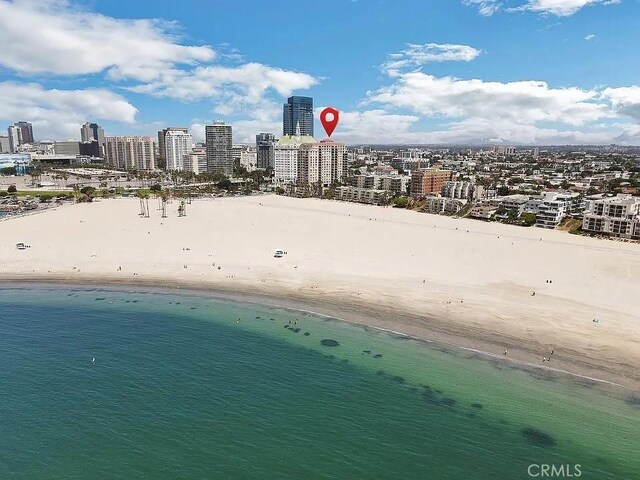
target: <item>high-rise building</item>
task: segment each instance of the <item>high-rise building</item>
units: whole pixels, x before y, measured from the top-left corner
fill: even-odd
[[[300,137],[292,136],[282,136],[274,147],[274,180],[279,183],[292,184],[296,183],[298,179],[298,162],[300,147],[304,144],[318,144],[311,136]]]
[[[309,97],[295,96],[291,96],[283,106],[283,135],[298,136],[309,136],[313,137],[314,129],[313,98]]]
[[[231,125],[227,125],[222,121],[216,121],[211,125],[205,126],[205,136],[207,159],[207,172],[222,173],[229,176],[233,174],[232,139],[232,129]]]
[[[331,186],[335,182],[340,181],[345,174],[347,157],[346,145],[329,140],[325,140],[319,143],[312,143],[302,144],[299,149],[297,172],[297,182],[299,187],[310,187],[311,194],[321,194],[323,188]]]
[[[9,145],[10,153],[16,153],[19,145],[22,144],[22,130],[14,125],[10,125],[7,130],[9,139]]]
[[[158,154],[157,159],[159,162],[166,163],[166,154],[165,139],[165,135],[170,131],[175,131],[184,133],[188,133],[188,128],[179,128],[169,127],[162,130],[158,131]]]
[[[346,145],[341,143],[337,143],[331,140],[323,140],[318,144],[319,150],[319,157],[320,179],[322,186],[327,187],[333,183],[342,179],[347,169],[347,152]]]
[[[0,136],[0,153],[11,153],[10,150],[9,137],[7,136]]]
[[[256,168],[261,169],[274,168],[274,153],[275,135],[270,133],[261,133],[256,136]]]
[[[319,159],[320,153],[317,143],[301,144],[298,152],[297,181],[298,186],[303,187],[311,186],[316,191],[313,193],[321,193],[319,188],[320,174],[320,166]]]
[[[164,136],[164,157],[166,161],[166,171],[181,171],[185,169],[184,164],[184,157],[192,151],[192,135],[181,129],[173,129],[167,131]]]
[[[155,158],[154,143],[150,136],[111,136],[106,138],[106,157],[108,162],[119,168],[129,170],[147,171],[155,169]]]
[[[15,126],[19,128],[21,131],[22,140],[21,143],[26,143],[30,144],[34,143],[32,124],[28,122],[23,121],[15,122]]]
[[[103,128],[99,125],[95,123],[88,123],[83,124],[81,128],[81,142],[87,144],[93,142],[97,142],[97,150],[98,154],[96,156],[105,157],[105,136]],[[96,148],[92,147],[92,152]]]

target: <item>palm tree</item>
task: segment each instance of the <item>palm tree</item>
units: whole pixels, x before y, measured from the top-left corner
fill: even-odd
[[[167,218],[166,210],[167,198],[168,196],[166,192],[165,191],[161,191],[159,195],[160,199],[161,197],[162,205],[162,218]]]
[[[136,195],[139,199],[140,203],[140,216],[144,218],[149,218],[149,205],[148,207],[149,192],[142,190],[138,190]]]

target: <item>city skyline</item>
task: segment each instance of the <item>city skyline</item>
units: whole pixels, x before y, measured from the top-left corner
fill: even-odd
[[[194,141],[204,142],[204,126],[219,117],[234,127],[234,142],[251,144],[259,132],[280,134],[282,105],[290,95],[314,97],[316,138],[325,137],[316,117],[321,108],[331,105],[341,110],[341,122],[334,136],[337,141],[353,144],[561,145],[566,144],[640,144],[640,89],[633,51],[628,47],[639,40],[632,23],[640,8],[635,1],[573,0],[569,2],[530,0],[379,1],[375,4],[348,0],[332,0],[297,11],[293,2],[282,1],[258,18],[245,18],[238,13],[258,3],[251,1],[232,3],[214,15],[214,5],[196,1],[185,2],[192,8],[173,8],[169,2],[148,5],[107,1],[96,4],[76,1],[50,0],[42,2],[0,0],[0,39],[9,47],[0,60],[0,94],[7,99],[0,118],[7,126],[21,120],[32,123],[38,140],[77,138],[80,126],[88,120],[102,125],[108,135],[151,135],[168,125],[184,125],[194,135]],[[308,29],[299,27],[303,16],[324,19]],[[278,17],[284,8],[294,16],[285,23]],[[278,33],[265,36],[266,25],[278,25]],[[297,40],[282,48],[282,39],[292,36]],[[71,47],[63,38],[76,38],[78,47]],[[335,13],[329,22],[322,13],[328,9]],[[24,25],[38,26],[25,36]]]

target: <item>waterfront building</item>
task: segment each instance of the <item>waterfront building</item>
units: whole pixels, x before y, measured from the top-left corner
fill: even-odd
[[[158,139],[157,144],[158,149],[157,152],[157,161],[158,165],[164,165],[166,169],[166,154],[165,137],[168,131],[172,131],[186,133],[188,133],[188,129],[180,127],[169,127],[162,130],[158,131],[157,135]]]
[[[155,150],[154,141],[149,136],[110,136],[105,138],[106,146],[106,155],[107,161],[116,167],[128,170],[149,171],[155,169]]]
[[[341,186],[336,188],[335,193],[335,198],[338,200],[378,205],[388,203],[390,196],[389,191],[385,190],[367,188],[363,188],[351,186]]]
[[[452,181],[454,176],[454,172],[450,170],[442,170],[435,168],[428,168],[424,169],[417,169],[411,172],[411,195],[415,197],[421,197],[426,195],[439,194],[442,190],[444,182]]]
[[[205,126],[205,136],[207,159],[207,171],[214,173],[222,173],[228,176],[233,175],[232,138],[232,129],[231,125],[227,125],[222,121],[216,121],[211,125]]]
[[[274,146],[274,182],[284,184],[292,184],[297,182],[298,178],[298,161],[300,146],[304,144],[316,144],[315,138],[308,136],[282,136]]]
[[[164,141],[165,149],[163,155],[166,162],[166,171],[180,171],[185,170],[184,163],[184,159],[185,155],[190,154],[192,150],[192,135],[181,129],[173,129],[166,132],[164,136]]]
[[[345,144],[335,142],[327,139],[322,141],[318,144],[319,152],[319,178],[323,187],[331,186],[335,182],[342,180],[346,173],[347,169],[347,153]]]
[[[467,200],[473,196],[473,183],[466,181],[445,181],[442,185],[441,192],[441,196],[453,199],[462,199]]]
[[[582,226],[583,230],[593,233],[599,233],[626,238],[640,238],[640,198],[632,196],[628,194],[619,194],[615,197],[604,198],[592,201],[589,210],[585,213]]]

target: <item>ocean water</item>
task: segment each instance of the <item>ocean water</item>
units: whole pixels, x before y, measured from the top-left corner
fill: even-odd
[[[444,348],[300,312],[181,293],[157,291],[119,291],[114,289],[37,286],[24,287],[0,286],[0,479],[498,479],[542,478],[543,465],[555,466],[555,478],[640,479],[640,407],[626,393],[517,368],[503,361],[483,359],[471,353]]]

